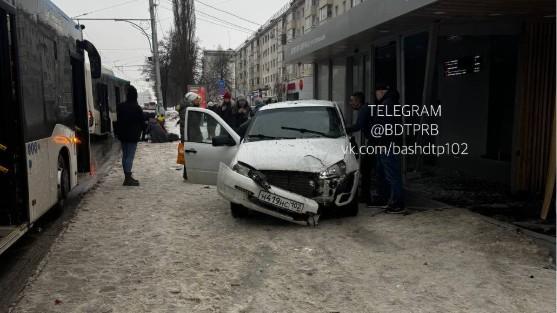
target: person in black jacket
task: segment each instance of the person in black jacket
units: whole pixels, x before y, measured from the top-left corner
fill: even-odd
[[[239,126],[237,123],[236,114],[237,116],[237,110],[236,108],[232,103],[231,95],[228,91],[224,93],[222,105],[217,109],[217,113],[224,121],[226,123],[232,128],[235,129]]]
[[[125,178],[123,185],[126,186],[139,186],[139,181],[133,178],[132,171],[133,163],[137,147],[137,145],[144,127],[144,119],[143,112],[137,101],[138,95],[136,88],[130,85],[127,89],[127,96],[126,101],[117,105],[117,120],[116,137],[120,140],[122,148],[122,162]]]
[[[384,201],[388,201],[386,212],[394,214],[400,214],[405,212],[403,190],[403,186],[401,164],[400,156],[392,153],[378,153],[376,156],[376,171],[378,187],[378,197]],[[399,94],[387,84],[378,84],[375,94],[376,98],[376,104],[384,107],[391,111],[394,109],[394,106],[399,104]],[[372,119],[372,124],[380,124],[384,125],[401,123],[401,118],[394,116],[380,116],[374,112]],[[400,136],[383,136],[385,137],[372,139],[374,145],[388,146],[392,143],[396,144],[400,144]]]
[[[350,134],[357,132],[361,132],[364,137],[361,145],[369,144],[371,137],[371,128],[372,124],[371,119],[371,110],[369,106],[365,101],[365,96],[363,92],[355,92],[350,98],[350,102],[352,109],[358,111],[358,116],[355,124],[347,128],[347,132]],[[373,156],[368,154],[363,154],[361,157],[360,166],[361,180],[360,199],[360,203],[365,203],[369,206],[374,206],[375,204],[371,196],[371,185],[373,162]]]
[[[247,122],[252,115],[251,108],[247,100],[244,96],[241,96],[237,98],[236,105],[236,122],[237,128],[246,122]]]

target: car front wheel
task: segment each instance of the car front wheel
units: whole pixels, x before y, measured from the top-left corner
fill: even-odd
[[[359,211],[359,204],[358,197],[354,195],[354,199],[348,204],[344,206],[337,208],[340,214],[344,216],[350,217],[354,217],[358,215]]]
[[[243,218],[247,216],[249,212],[249,209],[239,204],[230,202],[232,203],[230,205],[231,210],[231,214],[233,218]]]

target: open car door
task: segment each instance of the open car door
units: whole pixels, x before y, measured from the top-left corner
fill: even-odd
[[[185,157],[188,181],[195,184],[216,185],[219,166],[221,162],[229,165],[236,154],[240,145],[241,137],[217,114],[210,110],[194,107],[189,107],[186,112],[185,143]]]

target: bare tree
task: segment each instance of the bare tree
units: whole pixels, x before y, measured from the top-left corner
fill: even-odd
[[[172,0],[173,4],[174,18],[174,28],[171,54],[170,56],[172,65],[170,69],[170,77],[176,88],[173,97],[176,104],[181,99],[186,91],[188,84],[194,84],[198,65],[198,43],[195,34],[195,26],[196,24],[194,0]]]
[[[171,65],[170,55],[172,49],[171,42],[169,38],[165,38],[159,42],[159,54],[161,77],[161,86],[162,92],[163,102],[166,108],[168,101],[168,95],[171,88],[169,84],[169,76]],[[149,79],[149,81],[155,81],[156,78],[154,65],[151,57],[148,57],[145,62],[145,65],[142,71],[143,76]]]
[[[198,73],[198,42],[195,36],[195,11],[194,0],[172,0],[174,16],[174,27],[170,34],[160,44],[161,81],[164,103],[169,106],[173,106],[179,103],[182,99],[184,94],[187,90],[187,86],[194,83]],[[154,79],[154,66],[148,58],[143,73],[148,79]]]

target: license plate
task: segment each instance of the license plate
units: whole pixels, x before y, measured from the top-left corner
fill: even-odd
[[[299,202],[282,197],[265,191],[260,191],[258,198],[261,201],[286,210],[293,211],[299,213],[303,213],[304,204]]]

